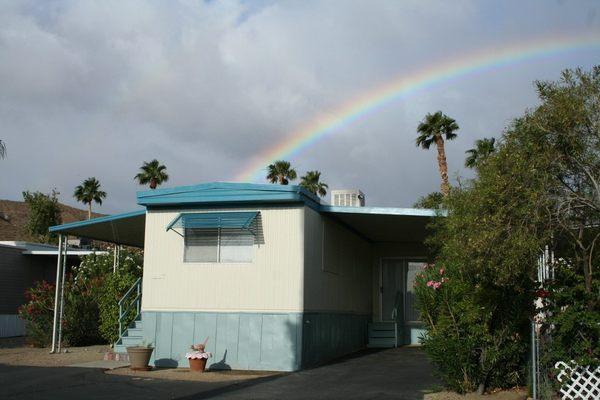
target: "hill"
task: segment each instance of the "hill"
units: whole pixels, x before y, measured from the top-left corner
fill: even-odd
[[[29,216],[29,209],[26,203],[20,201],[0,200],[0,241],[12,241],[27,240],[28,236],[25,229]],[[85,220],[87,219],[87,211],[62,204],[59,204],[61,212],[62,222],[67,223]],[[92,213],[92,217],[100,217],[104,214]]]

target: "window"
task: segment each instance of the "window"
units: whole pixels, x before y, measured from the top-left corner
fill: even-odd
[[[232,228],[186,228],[184,232],[184,262],[230,263],[243,262],[252,262],[254,249],[254,235],[246,229]]]

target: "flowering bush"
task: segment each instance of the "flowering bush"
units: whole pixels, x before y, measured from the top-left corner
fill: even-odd
[[[125,292],[141,274],[141,254],[121,250],[120,255],[119,269],[113,274],[113,254],[94,254],[84,257],[81,264],[73,268],[65,277],[64,298],[64,309],[62,327],[62,336],[65,342],[72,346],[81,346],[106,342],[114,342],[118,337],[118,301]],[[45,282],[40,282],[26,292],[27,302],[19,310],[19,315],[26,323],[28,336],[31,343],[37,346],[48,346],[51,342],[54,306],[55,285]]]
[[[19,317],[25,321],[29,342],[35,346],[42,347],[50,344],[52,335],[53,316],[54,304],[55,285],[44,281],[39,281],[31,288],[25,292],[27,302],[20,307],[18,311]]]
[[[421,339],[425,351],[437,368],[437,373],[448,387],[459,392],[469,392],[478,389],[482,382],[493,387],[508,387],[519,384],[523,374],[511,372],[522,370],[522,337],[511,332],[519,332],[518,328],[496,330],[497,312],[503,313],[509,319],[512,304],[505,302],[506,307],[495,305],[497,289],[490,288],[484,289],[482,285],[477,286],[463,280],[457,275],[452,273],[453,269],[430,264],[416,277],[415,284],[419,310],[429,332]],[[520,321],[515,319],[515,325]]]

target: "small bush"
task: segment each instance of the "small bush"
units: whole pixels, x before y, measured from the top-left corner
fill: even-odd
[[[27,290],[25,294],[27,302],[20,307],[18,311],[19,316],[25,323],[29,342],[33,345],[39,347],[50,345],[52,337],[53,315],[54,305],[55,285],[44,281],[36,283],[33,287]]]
[[[81,264],[73,269],[66,277],[64,291],[64,307],[62,329],[62,338],[69,346],[84,346],[106,342],[113,343],[118,337],[118,301],[141,275],[142,269],[141,253],[121,250],[119,261],[119,268],[113,274],[113,253],[104,255],[94,254],[84,257]],[[51,345],[53,322],[55,285],[45,282],[40,282],[26,292],[28,302],[19,308],[19,315],[26,323],[28,336],[31,343],[41,347]]]

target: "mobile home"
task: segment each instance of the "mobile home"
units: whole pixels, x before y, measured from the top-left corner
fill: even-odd
[[[416,308],[412,284],[416,274],[426,262],[424,242],[427,225],[436,214],[431,210],[327,205],[299,186],[231,183],[204,184],[139,192],[136,200],[143,210],[53,227],[51,231],[144,248],[143,280],[140,284],[141,302],[139,319],[125,331],[116,346],[117,351],[125,351],[124,347],[145,341],[154,343],[153,364],[159,366],[187,366],[185,355],[191,344],[208,340],[207,350],[214,354],[208,365],[213,368],[292,371],[315,365],[366,347],[388,347],[418,343],[422,328]]]

